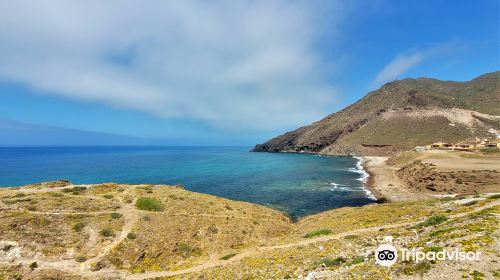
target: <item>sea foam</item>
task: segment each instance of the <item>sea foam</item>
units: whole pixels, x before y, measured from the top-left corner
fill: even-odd
[[[367,185],[369,174],[364,170],[363,165],[363,158],[361,157],[355,157],[358,161],[356,164],[356,168],[350,168],[349,171],[360,174],[362,176],[361,177],[357,179],[363,183],[363,189],[369,199],[376,200],[376,198],[372,192],[368,189]]]

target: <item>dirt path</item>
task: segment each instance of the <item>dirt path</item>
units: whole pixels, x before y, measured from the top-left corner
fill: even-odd
[[[51,212],[31,211],[26,211],[31,214],[46,215],[95,215],[106,214],[119,213],[120,211],[116,210],[118,211],[106,211],[86,212]]]
[[[69,185],[58,187],[49,188],[45,187],[30,188],[20,187],[16,187],[19,188],[20,193],[28,194],[41,193],[56,191],[61,191],[59,190],[67,189],[75,187],[86,187],[90,185],[79,185],[69,184]]]
[[[205,263],[185,269],[174,271],[165,271],[149,272],[138,274],[134,274],[126,276],[126,279],[137,280],[180,275],[184,274],[200,272],[203,270],[233,263],[247,257],[255,255],[272,250],[281,249],[312,244],[317,242],[321,242],[338,239],[351,235],[378,231],[381,229],[387,229],[415,225],[424,221],[420,221],[395,224],[391,225],[381,226],[359,229],[332,235],[326,235],[311,239],[302,240],[297,242],[272,246],[255,248],[251,248],[243,251],[234,257],[228,260],[211,259]],[[471,211],[457,214],[449,216],[449,218],[457,218],[495,206],[500,205],[500,201],[496,201],[483,206],[478,207]]]
[[[115,211],[123,215],[124,222],[125,221],[119,236],[116,238],[109,244],[103,247],[98,254],[98,255],[92,258],[88,259],[80,265],[81,272],[86,271],[90,271],[91,267],[91,264],[99,262],[104,257],[114,248],[119,245],[122,241],[126,239],[128,234],[132,231],[133,227],[139,219],[139,213],[134,209],[135,201],[129,204],[125,203],[121,201],[121,207],[120,211]]]

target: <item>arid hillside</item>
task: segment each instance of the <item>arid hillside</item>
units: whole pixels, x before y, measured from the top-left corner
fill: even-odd
[[[253,151],[260,152],[310,152],[334,155],[388,155],[398,151],[407,150],[419,145],[426,145],[438,141],[455,142],[476,136],[480,137],[493,136],[490,129],[500,130],[500,71],[480,76],[468,82],[441,81],[427,78],[407,79],[387,83],[379,89],[368,94],[364,98],[340,111],[312,124],[284,134],[256,146]]]
[[[490,278],[500,273],[495,263],[498,259],[498,232],[499,195],[487,194],[472,196],[448,197],[341,208],[306,217],[294,223],[278,211],[249,203],[233,201],[208,195],[190,192],[178,186],[105,184],[91,185],[74,185],[64,181],[32,185],[20,188],[0,188],[0,279],[291,279],[411,279],[420,278],[435,279],[435,275],[448,274],[453,280],[458,278],[471,279],[480,275]],[[390,235],[395,246],[423,250],[457,249],[482,252],[482,261],[469,263],[453,262],[440,263],[424,262],[419,263],[399,262],[388,269],[375,264],[373,253],[376,247],[387,239]]]

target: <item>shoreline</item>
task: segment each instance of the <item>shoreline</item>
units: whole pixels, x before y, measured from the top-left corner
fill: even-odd
[[[363,189],[369,199],[373,200],[378,203],[381,198],[379,194],[370,186],[370,182],[371,182],[374,175],[373,173],[372,173],[366,168],[365,163],[366,160],[362,157],[353,156],[355,157],[352,157],[358,160],[356,164],[356,169],[360,171],[356,173],[362,173],[362,177],[357,180],[360,180],[363,184]]]
[[[403,182],[397,177],[395,173],[399,168],[387,164],[388,157],[363,156],[365,171],[370,175],[368,178],[367,187],[376,195],[378,203],[388,202],[411,201],[430,198],[435,196],[435,194],[417,191],[413,191],[407,188]]]
[[[373,195],[377,203],[383,202],[388,199],[385,196],[375,188],[375,178],[376,174],[368,167],[367,163],[367,159],[364,158],[366,157],[362,157],[362,166],[364,170],[368,175],[367,179],[366,177],[366,182],[364,187]]]

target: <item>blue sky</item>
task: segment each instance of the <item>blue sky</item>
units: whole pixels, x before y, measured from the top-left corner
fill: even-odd
[[[55,133],[66,134],[66,128],[154,139],[154,143],[173,145],[253,145],[281,133],[319,119],[352,103],[387,81],[408,77],[431,77],[440,79],[464,81],[499,69],[499,2],[495,0],[461,1],[393,1],[389,0],[354,1],[148,1],[146,5],[137,1],[3,1],[0,5],[0,128],[5,131],[17,121],[24,128],[50,126]],[[40,131],[34,128],[32,140],[23,140],[21,144],[46,144],[35,136]],[[11,140],[0,144],[16,145],[13,133]]]

